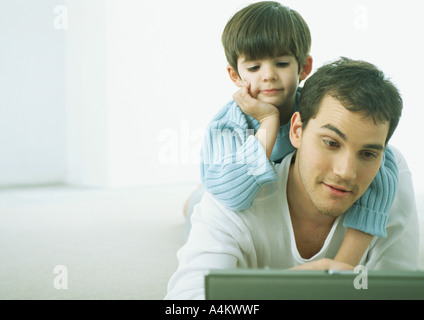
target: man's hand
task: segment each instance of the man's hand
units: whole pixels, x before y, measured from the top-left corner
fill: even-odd
[[[325,258],[320,260],[312,261],[292,268],[289,270],[352,270],[355,268],[354,267],[346,263]]]
[[[266,120],[270,118],[274,118],[279,119],[279,110],[273,105],[268,103],[262,102],[252,97],[250,93],[250,83],[247,81],[243,81],[242,86],[233,96],[234,99],[243,112],[256,119],[261,123]]]

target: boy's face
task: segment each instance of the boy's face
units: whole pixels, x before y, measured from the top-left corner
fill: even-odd
[[[297,190],[299,196],[303,195],[303,201],[312,201],[313,205],[319,212],[328,216],[336,217],[346,212],[355,201],[361,197],[368,188],[380,168],[389,127],[389,122],[376,124],[371,117],[364,117],[363,113],[349,111],[336,99],[328,95],[321,102],[317,116],[309,120],[305,129],[297,111],[292,118],[290,137],[293,145],[297,150],[294,168],[291,172],[301,187]]]
[[[252,61],[246,60],[243,56],[238,58],[238,73],[229,66],[229,72],[231,78],[237,86],[241,87],[243,81],[247,81],[250,86],[250,95],[254,98],[273,105],[280,109],[286,106],[292,108],[294,103],[295,95],[299,82],[305,79],[310,72],[306,72],[302,69],[300,73],[298,63],[294,56],[287,55],[279,57]]]

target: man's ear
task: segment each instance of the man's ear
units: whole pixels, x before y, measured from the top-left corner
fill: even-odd
[[[304,80],[309,76],[312,71],[313,60],[311,56],[309,54],[306,58],[299,75],[299,82],[303,81]]]
[[[239,76],[237,71],[230,65],[228,65],[227,68],[227,70],[231,80],[234,82],[237,87],[242,87],[242,81]]]
[[[293,146],[297,149],[300,147],[302,138],[302,123],[301,119],[300,114],[299,112],[295,112],[292,117],[291,119],[290,136],[290,140]]]

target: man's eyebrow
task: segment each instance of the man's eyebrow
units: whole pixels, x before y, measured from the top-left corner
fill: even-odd
[[[386,148],[383,145],[379,144],[367,144],[363,146],[363,148],[368,149],[374,149],[378,151],[382,151]]]
[[[329,124],[323,126],[320,128],[325,128],[330,130],[334,132],[338,135],[345,141],[347,140],[345,134],[343,133],[337,128]]]
[[[347,139],[344,133],[342,132],[337,128],[332,125],[328,124],[323,126],[322,127],[330,130],[336,133],[339,137],[345,141],[347,140]],[[367,144],[363,146],[363,148],[368,149],[374,149],[380,151],[382,151],[386,148],[381,144]]]

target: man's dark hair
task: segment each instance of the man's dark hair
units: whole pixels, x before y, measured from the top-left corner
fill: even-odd
[[[318,113],[320,104],[325,96],[329,95],[337,99],[346,109],[356,112],[363,112],[365,117],[371,116],[376,124],[390,121],[389,129],[386,141],[386,146],[398,124],[402,112],[403,102],[400,93],[393,83],[386,77],[382,71],[372,64],[364,61],[349,59],[341,56],[341,58],[320,68],[311,76],[306,81],[302,91],[299,103],[299,110],[304,129],[310,119],[314,118]]]

